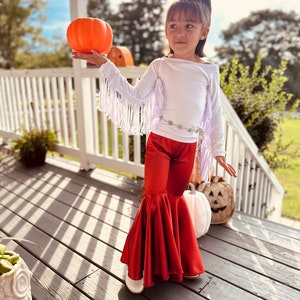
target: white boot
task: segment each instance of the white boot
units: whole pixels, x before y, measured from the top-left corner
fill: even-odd
[[[138,294],[142,293],[142,292],[144,288],[143,282],[143,278],[139,280],[134,280],[129,277],[127,272],[125,280],[126,285],[130,292],[135,293],[133,294]]]
[[[198,275],[183,275],[184,278],[190,280],[195,280],[199,278],[200,276],[200,274],[196,274]]]

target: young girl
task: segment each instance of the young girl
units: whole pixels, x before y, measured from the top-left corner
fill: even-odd
[[[206,168],[207,172],[202,177],[209,173],[211,169],[210,154],[232,177],[237,175],[232,166],[225,162],[224,135],[219,94],[219,72],[217,66],[203,60],[204,55],[203,50],[208,33],[211,19],[211,0],[176,0],[167,11],[165,30],[170,49],[170,55],[155,60],[150,64],[141,80],[134,86],[130,85],[115,66],[104,56],[95,52],[91,54],[73,53],[73,58],[84,59],[100,67],[101,92],[100,109],[106,112],[120,128],[132,134],[149,133],[146,149],[144,183],[145,192],[139,209],[126,240],[121,259],[128,267],[125,284],[132,293],[141,293],[144,287],[151,287],[154,283],[154,276],[158,276],[165,280],[180,282],[185,278],[196,278],[205,271],[188,210],[183,195],[192,171],[198,140],[201,139],[201,166]]]

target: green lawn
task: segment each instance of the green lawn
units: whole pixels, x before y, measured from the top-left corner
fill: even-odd
[[[282,145],[286,144],[292,141],[292,143],[283,153],[281,157],[288,158],[288,164],[287,168],[274,170],[274,172],[279,181],[283,187],[285,191],[285,193],[282,210],[282,216],[285,217],[300,220],[300,177],[299,179],[300,171],[300,118],[292,118],[285,121],[285,122],[279,125],[276,135],[276,139],[270,146],[270,150],[274,150],[276,141],[279,139],[280,131],[282,132]]]

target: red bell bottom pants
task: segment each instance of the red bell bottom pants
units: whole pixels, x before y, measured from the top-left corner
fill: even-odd
[[[164,280],[182,281],[184,275],[193,276],[205,272],[199,248],[187,206],[183,197],[183,193],[188,183],[193,167],[196,143],[182,143],[151,133],[147,141],[145,167],[145,179],[144,183],[145,193],[137,214],[127,237],[123,251],[121,261],[128,265],[128,276],[135,281],[144,278],[144,287],[151,287],[154,283],[154,275],[160,276]]]

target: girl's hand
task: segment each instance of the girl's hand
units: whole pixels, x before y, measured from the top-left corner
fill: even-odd
[[[86,53],[73,51],[72,53],[72,57],[75,59],[81,59],[86,60],[86,61],[99,67],[107,61],[107,58],[105,57],[101,54],[93,50],[92,49],[92,53]]]
[[[215,158],[218,162],[224,169],[228,174],[234,177],[237,177],[236,171],[235,170],[230,164],[226,163],[226,158],[223,156],[216,156]]]

